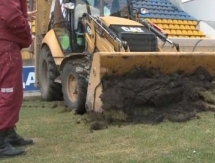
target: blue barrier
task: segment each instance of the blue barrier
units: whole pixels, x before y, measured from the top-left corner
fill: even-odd
[[[24,92],[33,92],[37,91],[38,93],[39,89],[34,86],[35,82],[35,75],[34,66],[23,66],[23,86]]]

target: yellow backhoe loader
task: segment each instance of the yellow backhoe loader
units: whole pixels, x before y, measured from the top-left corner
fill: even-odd
[[[98,112],[102,112],[103,108],[103,103],[101,99],[104,87],[102,81],[105,77],[115,75],[122,76],[131,71],[140,67],[147,69],[158,68],[163,73],[173,73],[180,70],[186,73],[195,71],[200,66],[205,68],[211,75],[215,75],[215,70],[214,61],[215,53],[209,52],[179,52],[179,45],[166,38],[164,40],[175,46],[175,52],[160,52],[158,45],[158,35],[147,26],[146,22],[138,22],[131,17],[135,14],[130,6],[129,1],[115,0],[112,1],[112,9],[108,9],[107,1],[103,0],[91,0],[87,1],[77,0],[36,0],[37,13],[36,26],[36,35],[34,45],[36,80],[36,85],[40,88],[41,92],[42,98],[49,101],[54,100],[64,100],[66,105],[71,109],[75,109],[77,113],[83,114],[87,110],[92,110]],[[119,92],[116,91],[116,97]]]

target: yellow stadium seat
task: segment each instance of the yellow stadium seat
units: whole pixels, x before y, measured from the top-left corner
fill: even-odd
[[[185,27],[184,25],[180,25],[180,29],[182,30],[186,28]]]
[[[156,24],[161,28],[163,28],[163,25],[161,24]]]
[[[176,28],[174,29],[180,29],[180,26],[176,24],[174,27]]]
[[[198,31],[194,30],[196,31],[193,31],[193,35],[196,36],[198,36],[199,32],[198,34]]]
[[[188,23],[188,25],[193,25],[192,21],[187,21]]]
[[[169,34],[170,34],[170,30],[168,29],[166,30],[165,31]]]
[[[161,19],[158,19],[156,20],[158,24],[161,24],[162,23]]]
[[[197,25],[197,21],[192,21],[192,25],[196,26]]]
[[[156,19],[151,19],[152,24],[153,23],[157,23]]]
[[[167,24],[163,24],[163,28],[165,29],[169,29],[169,26]]]
[[[183,28],[189,30],[190,28],[190,26],[188,25],[183,26],[186,28]]]
[[[171,35],[176,35],[177,34],[175,30],[171,30]]]
[[[178,20],[178,24],[183,24],[183,21],[182,20]]]
[[[190,26],[191,31],[192,30],[196,30],[195,26]]]
[[[188,21],[187,20],[183,20],[183,24],[186,25],[188,25]]]
[[[181,30],[178,30],[176,31],[177,35],[181,35],[182,34]]]
[[[178,24],[178,20],[173,20],[173,24]]]
[[[181,20],[181,24],[185,25],[184,24],[184,20]]]
[[[168,24],[167,19],[162,19],[162,23],[165,24],[167,24],[167,22]]]
[[[187,35],[192,36],[193,34],[194,33],[190,30],[188,30],[187,33]]]
[[[188,34],[187,30],[182,30],[182,35],[188,35]]]
[[[175,29],[173,24],[170,24],[169,27],[169,29]]]
[[[202,31],[198,31],[199,36],[204,36],[204,33]]]
[[[168,19],[167,22],[168,24],[172,24],[173,23],[172,19]]]

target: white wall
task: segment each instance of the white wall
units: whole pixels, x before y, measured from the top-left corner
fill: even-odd
[[[215,30],[213,28],[203,21],[200,21],[198,27],[197,28],[201,31],[208,37],[212,38],[210,39],[215,39]]]
[[[184,1],[186,0],[181,0],[184,11],[191,15],[192,16],[200,20],[211,21],[215,21],[215,0],[192,0]]]
[[[184,10],[182,5],[182,1],[184,0],[169,0],[172,4],[182,10]]]

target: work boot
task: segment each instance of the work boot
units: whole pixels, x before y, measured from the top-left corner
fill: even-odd
[[[25,150],[20,149],[16,149],[9,144],[9,143],[5,141],[6,132],[4,131],[0,131],[0,158],[12,157],[17,156],[24,154],[25,154]]]
[[[6,141],[12,145],[13,146],[22,146],[29,145],[33,144],[33,140],[31,139],[25,139],[21,136],[17,134],[14,128],[7,130],[6,137]]]

